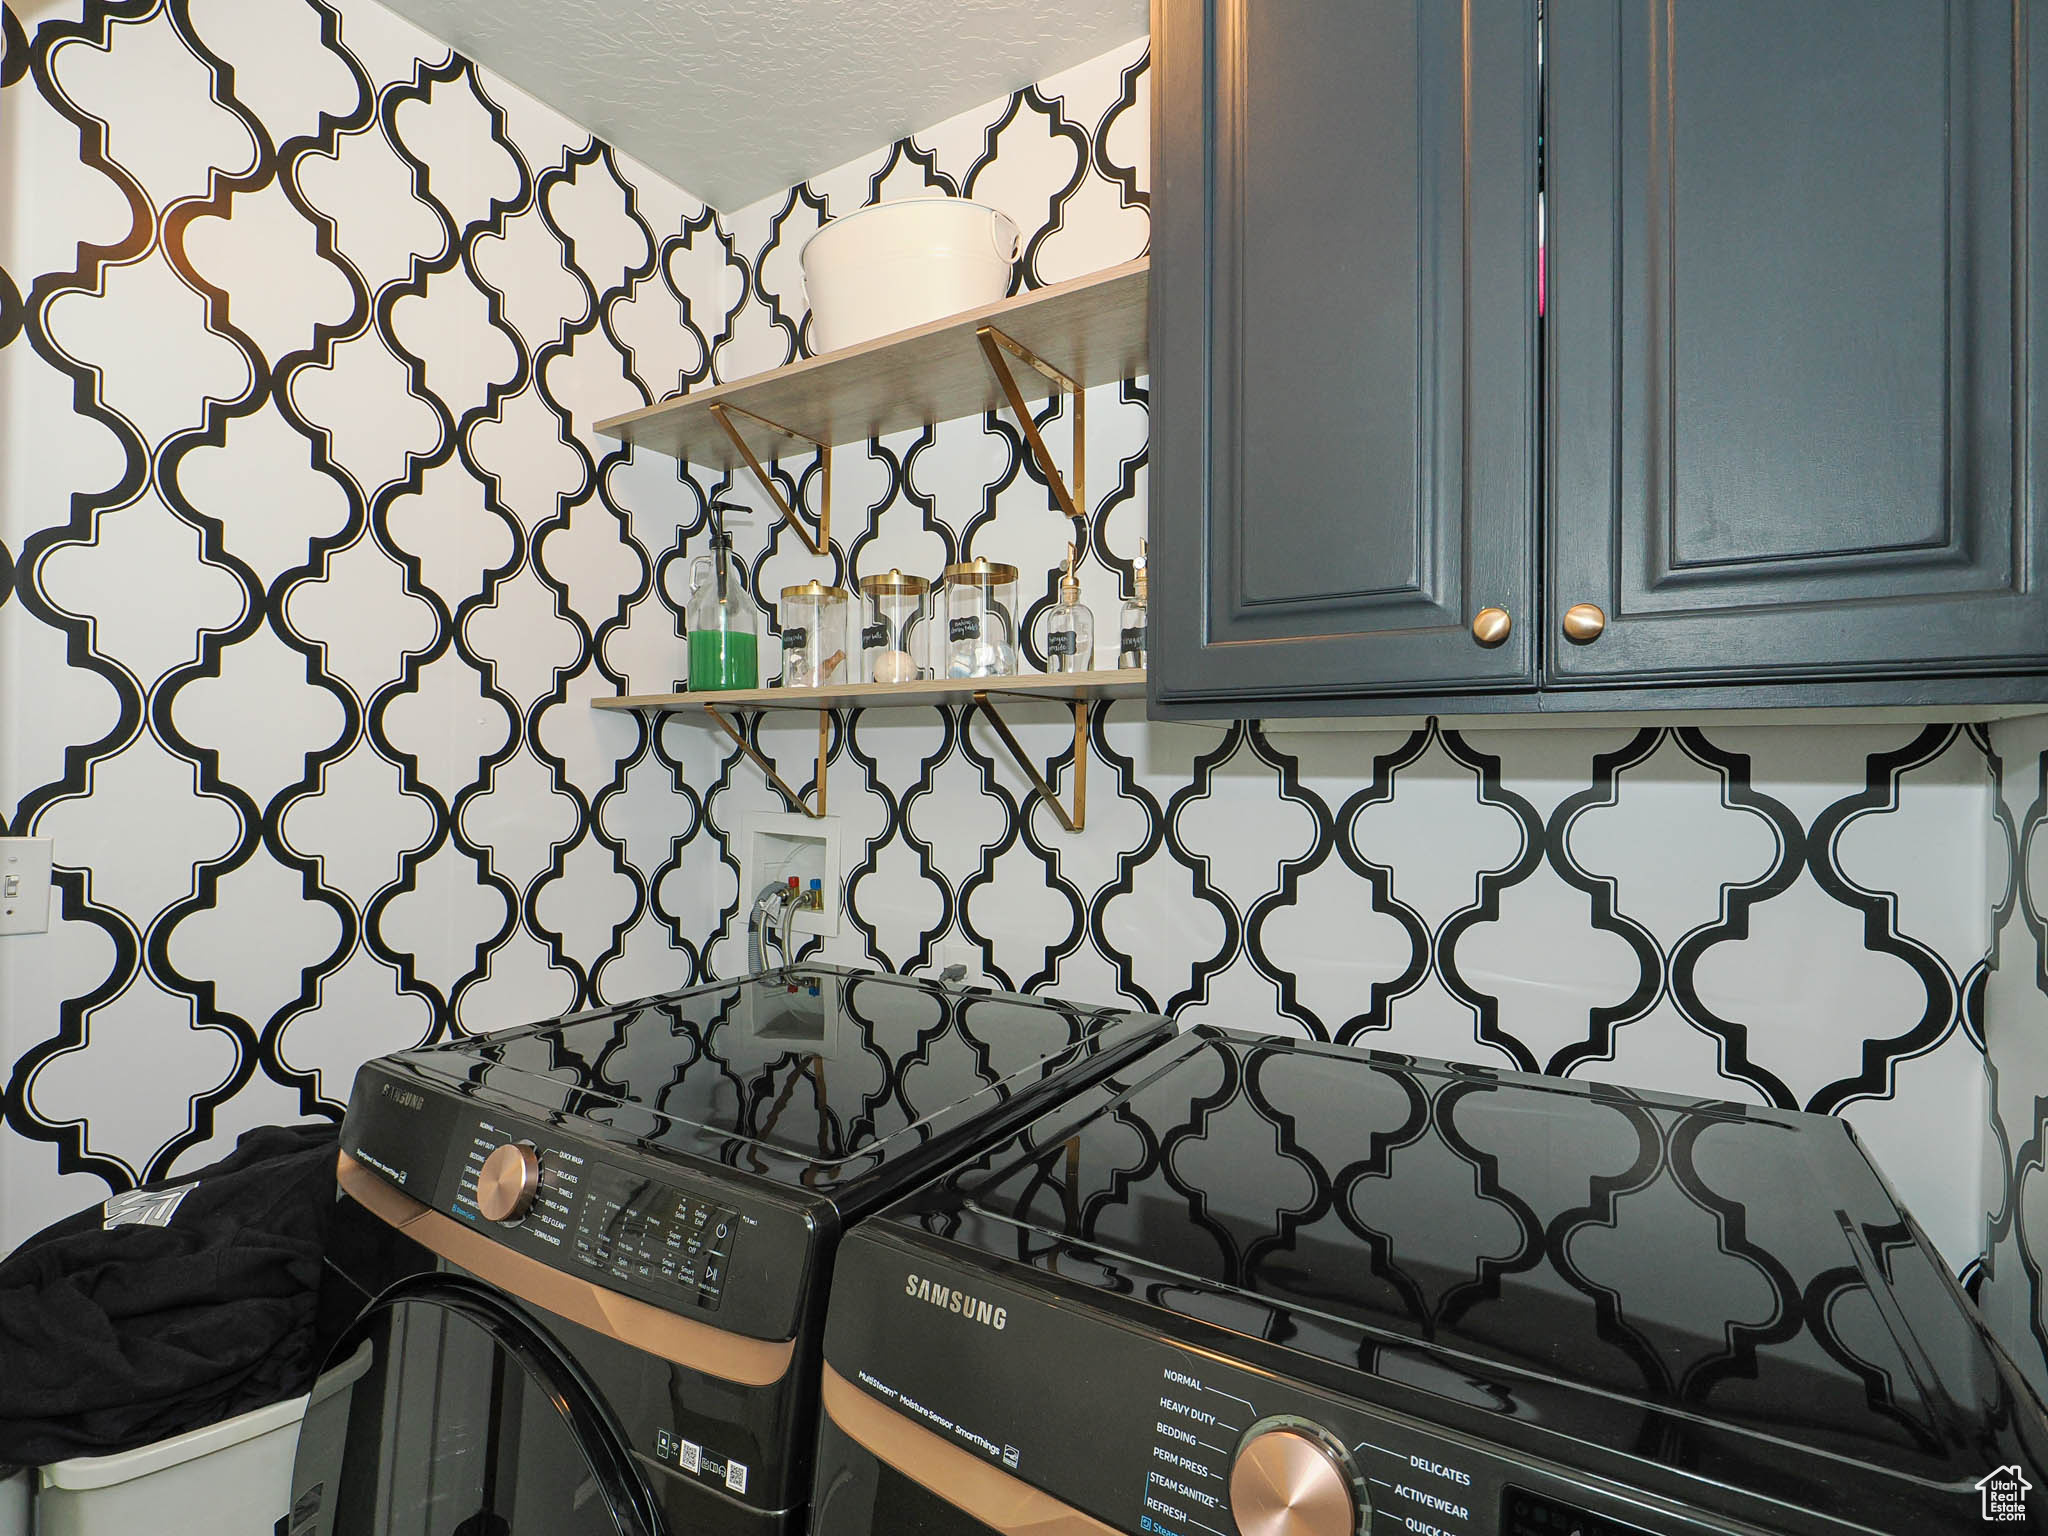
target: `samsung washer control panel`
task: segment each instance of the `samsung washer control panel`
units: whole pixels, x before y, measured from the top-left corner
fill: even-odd
[[[718,1309],[742,1223],[737,1208],[728,1201],[609,1164],[588,1151],[534,1141],[523,1125],[493,1112],[478,1114],[451,1205],[453,1215],[473,1223],[493,1223],[531,1239],[615,1290],[634,1283],[660,1291],[665,1302],[707,1312]]]
[[[343,1130],[342,1149],[411,1198],[478,1230],[511,1249],[602,1286],[725,1329],[763,1338],[785,1338],[793,1330],[802,1276],[808,1270],[812,1225],[801,1212],[716,1176],[699,1176],[626,1148],[608,1145],[560,1115],[526,1114],[444,1089],[381,1061],[363,1068]]]

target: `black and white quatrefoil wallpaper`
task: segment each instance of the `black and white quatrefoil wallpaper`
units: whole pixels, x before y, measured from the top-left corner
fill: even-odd
[[[1991,1134],[1985,1172],[1987,1222],[1977,1295],[1991,1326],[2040,1391],[2048,1393],[2048,1197],[2048,717],[1998,723],[1990,733],[1994,801],[1990,851],[1990,953],[1984,1003]],[[1911,1189],[1892,1174],[1902,1191]]]
[[[678,617],[656,587],[658,562],[693,500],[674,464],[633,458],[588,424],[707,378],[729,257],[709,209],[373,4],[285,0],[89,0],[8,10],[0,143],[7,167],[0,306],[4,473],[0,804],[10,832],[53,838],[59,891],[48,935],[0,941],[9,1057],[6,1239],[106,1190],[203,1160],[248,1125],[335,1109],[361,1059],[446,1032],[672,986],[686,974],[685,933],[656,891],[686,823],[676,775],[631,720],[593,713],[590,698],[672,680]]]
[[[1142,40],[742,209],[719,213],[366,0],[22,0],[7,8],[0,96],[0,806],[7,834],[53,838],[58,890],[48,934],[0,939],[0,1061],[9,1064],[0,1155],[0,1248],[109,1190],[201,1162],[248,1125],[337,1112],[365,1056],[743,970],[742,823],[790,807],[726,738],[698,722],[591,711],[591,699],[675,685],[686,572],[722,496],[755,592],[985,555],[1019,565],[1035,618],[1070,531],[1007,413],[840,447],[826,557],[775,525],[757,488],[598,438],[602,417],[810,351],[798,249],[825,218],[882,198],[944,189],[1002,206],[1025,231],[1018,285],[1042,285],[1143,255],[1149,242],[1147,62]],[[1984,1050],[1988,1028],[2048,1039],[2048,994],[2023,851],[2048,797],[1982,727],[1920,726],[1450,730],[1154,725],[1123,702],[1093,710],[1087,831],[1064,834],[974,710],[863,711],[835,720],[828,771],[844,866],[843,918],[822,959],[917,972],[963,962],[976,981],[1250,1027],[1844,1115],[1958,1271],[1971,1271],[2039,1378],[2048,1331],[2026,1234],[2041,1170],[2048,1047]],[[1083,596],[1109,632],[1146,529],[1146,386],[1140,379],[1090,393]],[[790,713],[747,725],[794,785],[810,780],[816,721]],[[1050,705],[1005,710],[1064,787],[1072,721]],[[815,511],[821,476],[808,458],[774,465],[787,495]],[[1068,450],[1072,411],[1051,403],[1041,421],[1056,454]]]

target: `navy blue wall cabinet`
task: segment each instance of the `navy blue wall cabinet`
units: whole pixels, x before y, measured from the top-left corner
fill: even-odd
[[[2044,265],[2030,244],[2030,164],[2048,164],[2048,129],[2031,83],[2048,77],[2048,35],[2019,5],[1908,0],[1666,0],[1653,4],[1558,0],[1548,7],[1540,101],[1535,5],[1159,0],[1155,8],[1153,706],[1161,715],[1403,711],[1405,701],[1470,696],[1483,711],[1534,709],[1567,690],[1612,690],[1621,708],[1712,706],[1877,701],[2048,699],[2048,523],[2038,503],[2039,406],[2030,388]],[[1534,241],[1540,154],[1548,233],[1547,310],[1539,326]]]
[[[1535,595],[1535,323],[1536,35],[1523,6],[1476,6],[1469,23],[1455,4],[1322,4],[1307,0],[1161,0],[1154,8],[1155,154],[1152,315],[1153,699],[1202,706],[1297,694],[1534,687],[1539,657],[1532,628],[1514,622],[1499,644],[1475,644],[1470,619],[1482,607],[1528,616]]]

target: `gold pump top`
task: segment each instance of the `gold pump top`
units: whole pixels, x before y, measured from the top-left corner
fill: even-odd
[[[1078,545],[1070,543],[1059,588],[1061,602],[1070,605],[1078,604],[1080,593],[1077,569]]]

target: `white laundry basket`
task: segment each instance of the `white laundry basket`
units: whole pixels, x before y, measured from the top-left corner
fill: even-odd
[[[33,1531],[39,1536],[270,1536],[278,1520],[288,1512],[293,1465],[300,1424],[310,1407],[339,1397],[345,1412],[348,1394],[372,1362],[372,1349],[367,1342],[349,1360],[321,1376],[308,1396],[293,1398],[127,1452],[65,1460],[38,1469]],[[0,1536],[13,1531],[0,1516]]]
[[[805,242],[800,257],[812,319],[812,343],[817,352],[826,353],[992,303],[1006,296],[1019,250],[1019,226],[999,209],[965,199],[939,195],[888,200],[829,221]]]
[[[30,1517],[31,1497],[34,1473],[23,1471],[8,1477],[0,1477],[0,1536],[28,1536],[31,1530]]]

